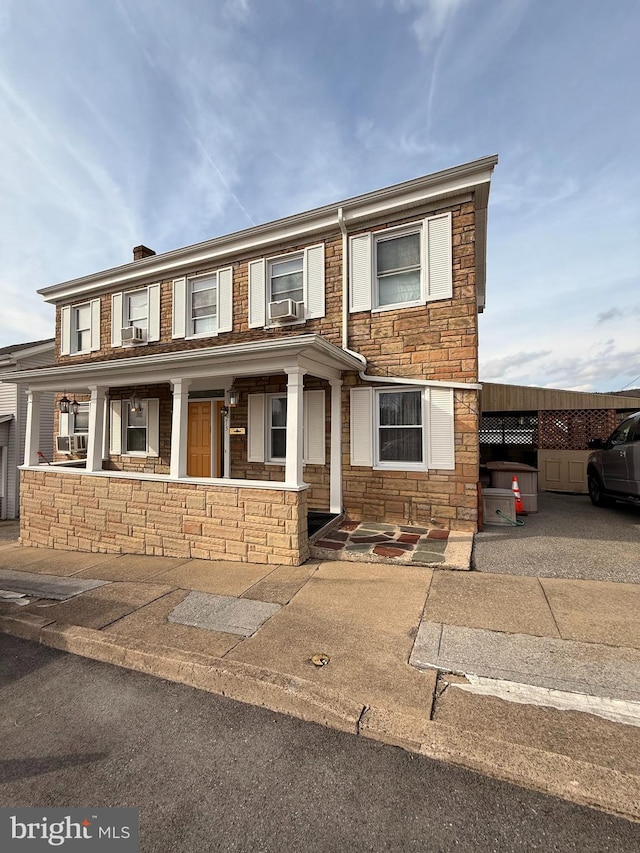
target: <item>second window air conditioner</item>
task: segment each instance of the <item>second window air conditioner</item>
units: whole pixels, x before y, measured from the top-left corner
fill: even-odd
[[[122,344],[130,344],[143,343],[145,340],[145,335],[144,330],[138,327],[133,326],[122,328],[121,333]]]
[[[288,299],[270,302],[268,308],[269,320],[291,320],[300,319],[302,316],[303,303]]]

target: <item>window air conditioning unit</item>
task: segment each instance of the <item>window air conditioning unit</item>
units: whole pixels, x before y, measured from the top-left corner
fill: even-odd
[[[143,343],[145,339],[144,330],[138,327],[132,326],[130,327],[122,328],[121,333],[122,344],[134,344]]]
[[[303,303],[294,301],[290,299],[269,302],[269,319],[273,321],[291,320],[300,319],[302,315]]]
[[[63,453],[86,453],[87,447],[87,435],[82,433],[83,434],[59,435],[56,438],[57,451]]]
[[[71,452],[78,453],[86,453],[87,449],[87,434],[75,434],[69,436]]]

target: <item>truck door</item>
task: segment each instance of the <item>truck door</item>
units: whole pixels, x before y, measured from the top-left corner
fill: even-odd
[[[636,418],[629,418],[616,429],[609,438],[602,453],[602,462],[605,490],[630,494],[629,468],[627,456],[631,457],[633,444],[631,440],[636,422]]]
[[[629,437],[630,439],[626,453],[629,481],[629,494],[633,495],[640,498],[640,415],[635,419],[635,425]]]

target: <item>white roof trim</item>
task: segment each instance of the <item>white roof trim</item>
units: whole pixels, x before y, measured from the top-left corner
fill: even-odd
[[[318,233],[337,228],[337,210],[342,207],[346,226],[356,227],[366,219],[416,206],[430,200],[458,195],[478,186],[489,186],[493,169],[498,160],[497,155],[485,158],[292,216],[274,221],[200,243],[150,257],[108,270],[40,289],[38,293],[48,302],[54,303],[125,285],[131,286],[174,277],[189,268],[210,266],[229,261],[231,256],[247,255],[254,251],[262,251],[270,245],[304,239]],[[486,205],[487,192],[483,192],[481,205]]]
[[[60,363],[47,367],[0,374],[0,381],[27,384],[34,389],[51,390],[92,385],[128,384],[169,381],[180,376],[195,377],[207,375],[216,376],[264,375],[265,370],[281,371],[298,365],[306,369],[310,374],[329,377],[344,370],[362,370],[361,360],[314,334],[310,334],[262,341],[177,351],[66,365]]]

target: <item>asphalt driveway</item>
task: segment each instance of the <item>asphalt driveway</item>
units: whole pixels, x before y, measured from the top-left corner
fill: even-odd
[[[522,527],[485,526],[485,530],[475,536],[471,568],[481,572],[622,582],[640,583],[640,508],[617,503],[613,508],[597,508],[592,506],[588,496],[548,493],[540,493],[538,501],[539,513],[526,516]]]

